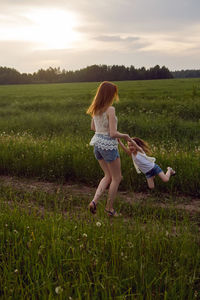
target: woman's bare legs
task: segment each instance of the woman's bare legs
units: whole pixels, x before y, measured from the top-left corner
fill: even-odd
[[[106,210],[113,212],[114,210],[113,205],[114,199],[117,193],[118,189],[120,183],[122,178],[121,171],[121,163],[120,158],[115,159],[117,160],[110,162],[112,163],[107,163],[108,168],[110,172],[111,176],[112,179],[109,187],[108,198],[106,205]]]
[[[100,165],[100,166],[104,173],[104,177],[101,180],[98,186],[95,194],[93,199],[90,203],[89,206],[94,214],[94,210],[96,210],[96,206],[100,197],[104,192],[108,186],[111,182],[111,175],[107,164],[103,159],[98,161]]]

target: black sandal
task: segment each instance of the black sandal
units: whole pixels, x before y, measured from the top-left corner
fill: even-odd
[[[90,212],[93,214],[96,214],[97,206],[96,208],[96,203],[92,200],[90,204],[89,205]],[[91,205],[92,202],[93,205]]]
[[[109,216],[114,217],[118,217],[119,216],[117,212],[114,210],[112,211],[105,209],[105,211],[108,215]]]

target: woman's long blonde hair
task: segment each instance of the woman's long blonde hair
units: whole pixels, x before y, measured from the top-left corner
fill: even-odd
[[[98,88],[95,96],[92,102],[87,111],[87,114],[89,114],[92,116],[100,114],[106,111],[109,106],[114,102],[114,100],[118,101],[118,89],[116,85],[110,82],[106,81],[103,81]]]
[[[151,155],[151,150],[149,144],[145,141],[140,138],[136,137],[133,137],[132,140],[134,140],[138,146],[139,146],[143,149],[146,154]]]

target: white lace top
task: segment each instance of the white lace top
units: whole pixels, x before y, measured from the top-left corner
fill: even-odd
[[[93,117],[94,122],[95,126],[95,130],[96,130],[95,132],[99,134],[107,134],[108,136],[109,132],[109,123],[108,118],[106,112],[102,113],[101,115],[97,115]]]
[[[109,122],[106,111],[100,115],[95,115],[93,118],[95,126],[95,134],[91,140],[90,143],[91,146],[95,146],[94,145],[103,150],[110,150],[117,149],[118,147],[118,142],[116,138],[111,138],[109,134]],[[117,123],[117,118],[116,121]]]

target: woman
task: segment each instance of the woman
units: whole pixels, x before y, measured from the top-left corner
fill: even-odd
[[[113,209],[113,204],[120,182],[122,178],[121,171],[121,164],[118,149],[118,143],[117,138],[121,138],[134,144],[135,144],[131,139],[128,134],[124,134],[117,131],[117,119],[115,113],[115,109],[112,105],[114,101],[118,101],[118,90],[116,85],[110,82],[105,81],[101,83],[97,90],[96,94],[92,102],[87,111],[92,117],[91,125],[91,129],[95,131],[95,134],[89,144],[94,146],[94,154],[99,163],[100,166],[104,172],[104,176],[101,180],[99,184],[94,197],[89,206],[91,213],[96,214],[97,204],[100,197],[109,185],[108,198],[106,205],[105,212],[110,216],[118,216],[117,212]]]

